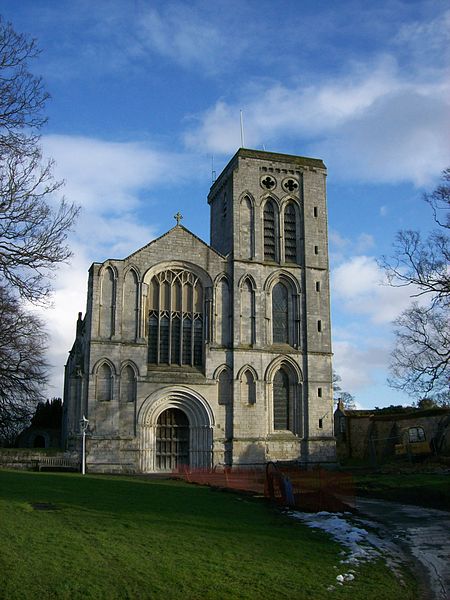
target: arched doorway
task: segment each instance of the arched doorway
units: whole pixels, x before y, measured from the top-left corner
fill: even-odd
[[[212,462],[214,415],[209,405],[203,397],[197,392],[184,386],[171,386],[157,390],[144,401],[138,413],[138,422],[140,441],[140,469],[142,473],[147,473],[171,470],[182,465],[187,465],[192,468],[209,468]]]
[[[157,420],[156,435],[156,468],[159,470],[172,470],[182,465],[189,465],[189,422],[185,413],[181,410],[177,408],[169,408],[162,412]]]

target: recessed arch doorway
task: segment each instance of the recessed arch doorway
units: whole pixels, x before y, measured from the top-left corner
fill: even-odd
[[[212,410],[204,398],[197,392],[183,386],[161,388],[149,396],[142,405],[138,417],[138,422],[140,430],[140,454],[141,472],[171,471],[184,465],[193,468],[206,468],[211,466],[213,449],[212,445],[214,420]]]

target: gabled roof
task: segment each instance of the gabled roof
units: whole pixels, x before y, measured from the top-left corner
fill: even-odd
[[[132,257],[146,248],[147,248],[173,233],[175,231],[181,230],[200,243],[221,258],[225,257],[201,239],[181,224],[177,224],[172,228],[165,233],[151,241],[125,258],[128,259]]]

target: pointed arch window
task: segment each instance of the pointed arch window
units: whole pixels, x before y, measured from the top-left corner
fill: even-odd
[[[231,404],[231,375],[229,370],[226,368],[219,374],[218,385],[218,403],[221,405],[225,405],[227,406]]]
[[[100,308],[99,333],[101,337],[111,337],[114,333],[115,305],[116,283],[114,273],[112,268],[108,267],[102,272],[101,283],[101,299]]]
[[[254,255],[254,227],[253,206],[250,197],[246,196],[241,200],[240,211],[240,252],[243,259],[251,259]]]
[[[288,295],[288,291],[284,283],[278,282],[274,287],[272,291],[272,310],[273,332],[273,343],[289,343]]]
[[[121,371],[120,386],[120,398],[121,402],[134,402],[136,399],[136,378],[135,373],[133,369],[129,364]]]
[[[292,430],[292,404],[290,396],[290,388],[288,375],[283,369],[279,369],[274,376],[273,385],[273,422],[274,430]]]
[[[253,406],[256,402],[256,388],[254,376],[250,370],[248,370],[242,375],[241,382],[241,400],[245,403]]]
[[[249,279],[245,279],[241,286],[240,303],[241,301],[241,343],[245,345],[252,345],[255,341],[255,293],[251,282]]]
[[[158,273],[153,277],[150,283],[148,323],[148,362],[154,364],[173,364],[180,365],[201,366],[203,359],[203,288],[197,276],[190,272],[182,269],[172,269]]]
[[[111,401],[112,399],[113,384],[111,367],[106,363],[101,364],[97,370],[96,383],[96,399],[99,401]]]
[[[297,262],[297,245],[296,222],[296,212],[293,204],[289,203],[286,207],[284,213],[284,240],[285,260],[286,262],[295,263]]]
[[[263,220],[264,234],[264,260],[269,260],[274,261],[277,259],[276,236],[277,232],[276,229],[275,210],[273,201],[269,199],[264,206]]]

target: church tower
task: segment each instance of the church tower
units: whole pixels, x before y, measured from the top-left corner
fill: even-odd
[[[305,463],[313,457],[333,455],[330,304],[326,196],[326,168],[321,160],[253,150],[240,149],[212,186],[208,198],[211,209],[211,246],[227,257],[227,274],[216,289],[216,326],[227,332],[222,336],[223,345],[228,347],[228,361],[233,381],[233,425],[229,449],[234,461],[245,452],[257,460],[263,440],[266,458],[285,460],[300,456]],[[230,304],[227,314],[217,314],[217,307],[224,305],[223,295]]]

